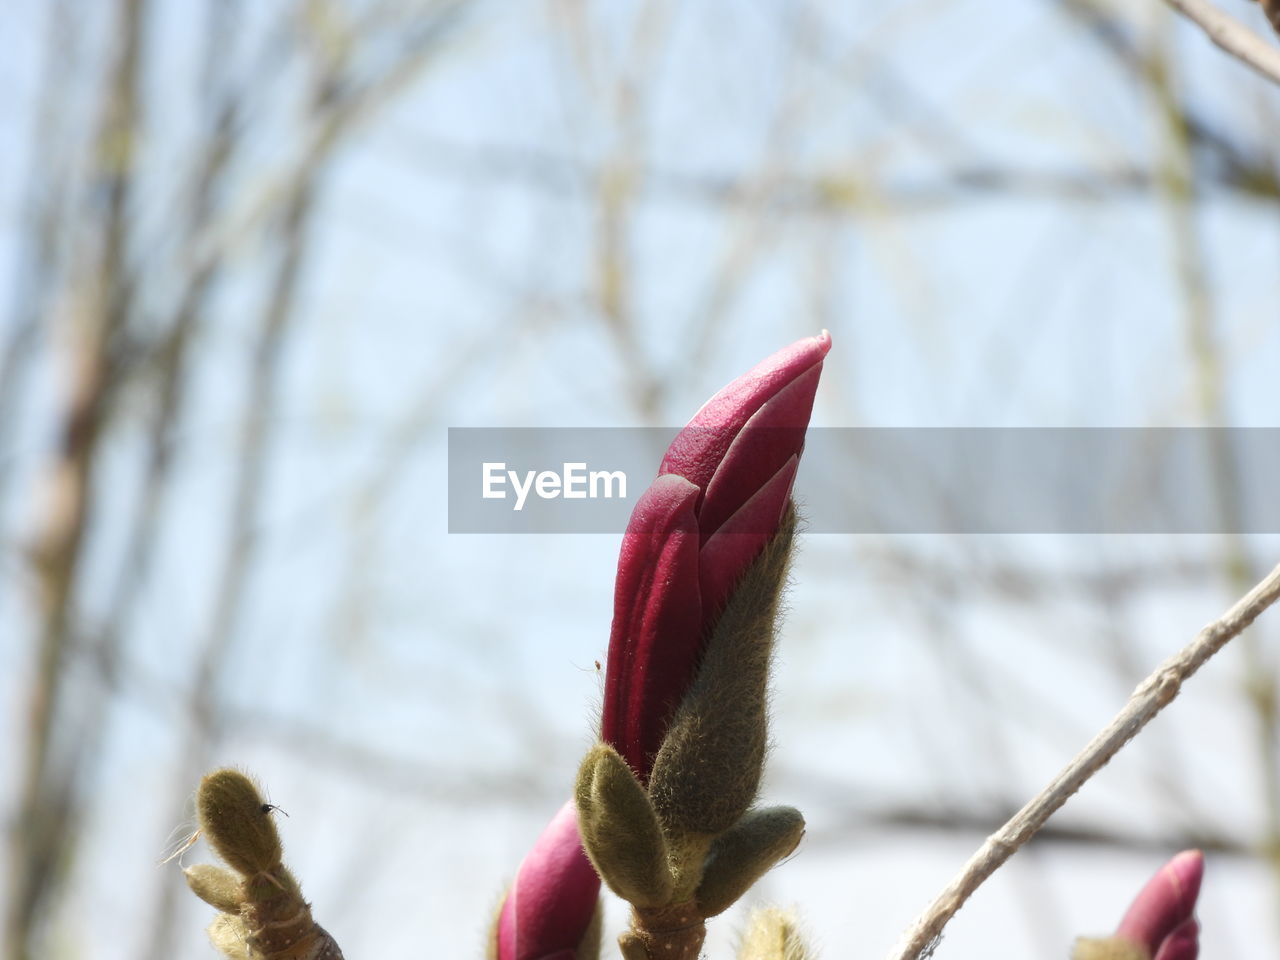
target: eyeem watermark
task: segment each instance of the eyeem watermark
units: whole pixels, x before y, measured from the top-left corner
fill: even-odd
[[[586,462],[563,462],[561,472],[550,470],[520,472],[508,469],[506,462],[483,462],[482,467],[482,499],[508,499],[510,493],[514,493],[513,511],[522,511],[531,491],[542,500],[565,499],[627,499],[627,479],[624,471],[588,471]]]
[[[795,491],[811,533],[936,534],[1280,534],[1280,428],[1048,428],[1026,429],[922,428],[809,428]],[[455,533],[620,533],[627,528],[635,503],[655,477],[668,447],[681,428],[450,428],[448,432],[448,531]],[[1223,510],[1222,476],[1233,477],[1228,510]]]

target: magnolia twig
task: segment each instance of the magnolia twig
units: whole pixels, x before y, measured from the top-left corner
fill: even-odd
[[[1273,45],[1207,0],[1164,0],[1173,8],[1198,25],[1213,43],[1263,76],[1280,84],[1280,49]]]
[[[952,882],[925,911],[890,954],[891,960],[913,960],[929,954],[949,921],[973,892],[1041,828],[1053,813],[1075,793],[1178,694],[1181,685],[1228,642],[1251,624],[1261,613],[1280,598],[1280,565],[1229,609],[1222,617],[1203,628],[1190,644],[1163,663],[1139,685],[1117,716],[1069,763],[1047,787],[985,841]]]

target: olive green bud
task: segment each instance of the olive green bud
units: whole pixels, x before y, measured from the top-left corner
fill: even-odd
[[[672,892],[672,880],[668,867],[668,850],[662,831],[647,794],[626,762],[611,745],[598,742],[587,754],[580,767],[575,790],[579,829],[583,846],[601,878],[616,894],[636,906],[651,907],[667,904]]]
[[[184,875],[191,890],[202,900],[225,913],[238,914],[245,899],[245,893],[240,877],[230,870],[209,864],[200,864],[184,869]]]
[[[697,675],[675,715],[653,765],[649,786],[653,804],[664,827],[669,831],[710,834],[722,833],[738,821],[756,798],[767,745],[767,689],[780,597],[785,584],[796,524],[795,508],[789,503],[777,533],[739,581],[709,640]]]
[[[702,915],[706,918],[718,915],[739,899],[753,884],[779,861],[795,849],[804,833],[804,820],[799,811],[790,807],[780,806],[749,811],[734,827],[714,839],[697,894],[697,899]]]
[[[204,836],[214,850],[232,867],[244,874],[250,875],[269,870],[280,863],[282,855],[281,842],[271,814],[272,808],[263,799],[254,783],[245,774],[233,769],[220,769],[203,777],[197,793],[197,814]]]

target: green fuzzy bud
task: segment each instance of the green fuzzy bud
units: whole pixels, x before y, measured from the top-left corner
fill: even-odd
[[[668,850],[656,815],[647,795],[627,763],[612,746],[598,742],[587,754],[580,767],[575,790],[579,830],[584,848],[603,881],[619,896],[636,906],[653,907],[667,904],[672,892],[672,880],[668,867]]]
[[[780,596],[784,587],[796,524],[795,506],[789,504],[778,531],[738,583],[708,642],[698,674],[677,711],[655,760],[649,783],[651,799],[664,827],[670,832],[719,834],[738,821],[756,798],[767,745],[767,688]]]
[[[219,914],[209,927],[207,931],[211,944],[228,960],[259,960],[249,945],[250,934],[243,920],[239,917],[223,914]]]
[[[282,848],[272,817],[275,808],[265,802],[255,784],[241,772],[223,768],[204,777],[198,789],[196,801],[200,830],[213,848],[236,872],[209,865],[197,866],[184,871],[189,887],[200,897],[221,911],[207,930],[218,951],[231,960],[342,960],[341,950],[323,928],[316,924],[295,877],[281,862]]]
[[[1150,960],[1150,954],[1140,945],[1120,937],[1092,938],[1078,937],[1074,943],[1071,956],[1072,960]]]
[[[762,876],[780,860],[795,849],[804,833],[804,820],[799,811],[790,807],[780,806],[750,811],[734,827],[717,837],[713,843],[697,893],[697,900],[704,919],[717,915],[734,903]]]
[[[239,914],[242,905],[245,901],[245,894],[240,877],[230,870],[209,864],[201,864],[184,869],[184,875],[191,890],[203,901],[228,914]]]
[[[204,776],[197,792],[197,814],[202,832],[213,849],[232,867],[246,875],[267,871],[279,864],[282,856],[282,847],[271,813],[255,785],[245,774],[233,769],[221,769]]]
[[[738,951],[738,960],[809,960],[812,956],[801,938],[795,919],[789,914],[775,908],[763,908],[753,912]]]

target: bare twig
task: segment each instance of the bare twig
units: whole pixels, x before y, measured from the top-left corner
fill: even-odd
[[[1220,126],[1221,115],[1197,110],[1192,104],[1184,102],[1180,105],[1187,134],[1198,152],[1203,151],[1212,162],[1213,174],[1203,168],[1196,171],[1202,182],[1232,184],[1248,193],[1252,190],[1246,184],[1258,183],[1268,195],[1276,185],[1274,165],[1265,146],[1244,142],[1235,132],[1229,133]],[[1099,0],[1048,0],[1053,6],[1060,9],[1084,28],[1084,35],[1104,50],[1135,79],[1150,84],[1156,75],[1158,61],[1137,42],[1122,20],[1115,15],[1114,6]]]
[[[1280,49],[1271,44],[1207,0],[1164,0],[1173,8],[1198,25],[1213,43],[1263,76],[1280,84]]]
[[[1163,663],[1141,683],[1115,718],[1064,768],[1052,782],[998,830],[988,838],[949,885],[924,912],[891,953],[892,960],[912,960],[930,954],[943,929],[972,893],[1041,828],[1047,820],[1178,694],[1181,685],[1228,642],[1250,625],[1262,612],[1280,598],[1280,565],[1227,611],[1222,617],[1203,628],[1189,645]]]
[[[1241,531],[1241,480],[1229,438],[1227,409],[1220,326],[1211,291],[1209,260],[1199,221],[1199,191],[1194,175],[1195,157],[1171,77],[1173,58],[1167,49],[1159,55],[1161,66],[1152,74],[1153,85],[1164,127],[1167,158],[1163,163],[1163,200],[1168,211],[1176,275],[1180,284],[1197,410],[1207,426],[1208,456],[1215,508],[1223,538],[1226,583],[1233,594],[1244,590],[1260,576]],[[1242,691],[1255,716],[1261,789],[1266,818],[1263,844],[1275,879],[1280,883],[1280,751],[1275,679],[1258,636],[1242,637]]]

